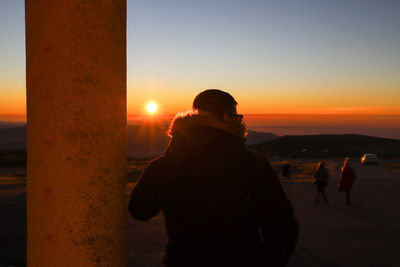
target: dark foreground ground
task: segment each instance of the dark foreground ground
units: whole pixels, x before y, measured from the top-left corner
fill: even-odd
[[[342,161],[336,160],[327,161],[331,176],[327,190],[329,204],[316,205],[314,201],[315,197],[314,187],[308,174],[310,166],[315,167],[315,162],[297,160],[292,166],[303,171],[290,180],[282,180],[283,185],[295,209],[300,226],[300,235],[298,244],[295,252],[289,261],[288,266],[400,266],[400,174],[386,167],[373,165],[363,166],[358,163],[353,163],[359,178],[354,185],[352,195],[353,205],[349,206],[345,205],[344,194],[337,191],[338,171]],[[128,218],[129,260],[130,266],[161,266],[166,237],[162,215],[158,215],[149,222],[139,222]]]
[[[344,202],[344,194],[337,192],[336,186],[338,178],[338,171],[343,160],[328,160],[327,163],[331,176],[327,190],[329,204],[316,205],[314,202],[315,194],[310,174],[317,161],[313,160],[297,160],[291,163],[293,167],[293,179],[281,181],[295,209],[300,225],[300,238],[295,252],[289,262],[288,266],[400,266],[400,173],[389,166],[397,166],[398,162],[385,162],[384,164],[363,166],[355,162],[354,166],[359,177],[353,188],[352,195],[353,206],[347,206]],[[24,265],[25,243],[25,197],[20,194],[24,192],[24,180],[22,174],[20,178],[10,177],[3,173],[0,182],[0,266],[11,266]],[[163,216],[159,215],[148,222],[141,222],[133,220],[128,215],[128,226],[129,266],[162,266],[162,260],[166,239]],[[127,190],[127,196],[135,183],[134,179],[130,179]]]

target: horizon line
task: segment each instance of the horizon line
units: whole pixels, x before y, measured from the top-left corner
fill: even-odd
[[[309,115],[318,116],[322,115],[327,116],[400,116],[400,114],[392,113],[372,113],[368,114],[362,113],[241,113],[247,116],[269,116],[273,115],[290,116],[311,116]],[[8,113],[0,113],[0,121],[4,122],[5,121],[12,121],[19,122],[23,121],[26,122],[27,118],[26,114]],[[172,117],[176,115],[181,112],[171,113],[153,115],[136,113],[127,114],[127,118],[132,117]]]

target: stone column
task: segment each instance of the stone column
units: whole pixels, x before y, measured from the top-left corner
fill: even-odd
[[[28,266],[124,266],[126,262],[126,121],[126,0],[26,0],[26,60],[27,104],[27,194]]]

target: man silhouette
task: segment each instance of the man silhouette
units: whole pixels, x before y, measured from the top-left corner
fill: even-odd
[[[162,210],[164,214],[168,236],[168,241],[164,263],[167,266],[284,266],[294,250],[298,235],[298,225],[291,205],[282,188],[272,167],[263,155],[246,149],[244,143],[246,130],[242,120],[243,116],[237,114],[236,108],[237,102],[230,94],[216,89],[210,89],[200,93],[194,100],[193,111],[176,116],[170,127],[169,134],[172,138],[164,154],[149,163],[137,185],[132,191],[129,206],[130,214],[137,220],[148,220]]]

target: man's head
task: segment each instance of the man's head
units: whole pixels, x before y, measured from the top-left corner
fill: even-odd
[[[238,114],[236,109],[237,103],[233,97],[229,93],[216,89],[207,89],[196,96],[193,103],[193,109],[199,110],[199,112],[205,111],[210,113],[214,115],[217,119],[222,119],[226,116],[234,116]]]

